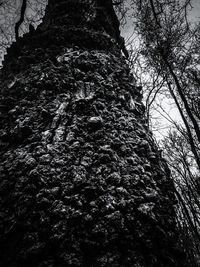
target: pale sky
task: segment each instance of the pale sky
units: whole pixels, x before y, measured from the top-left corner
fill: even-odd
[[[190,14],[191,19],[193,19],[195,21],[200,19],[200,0],[195,0],[191,1],[193,2],[192,6],[193,4],[193,9],[191,11],[191,16]]]
[[[158,108],[158,111],[154,110],[152,112],[152,120],[154,127],[154,131],[153,129],[154,135],[155,135],[157,140],[161,140],[164,136],[166,136],[168,131],[172,125],[170,122],[170,119],[179,123],[183,121],[182,120],[174,102],[172,100],[162,96],[157,99],[158,103],[162,106],[162,108]],[[189,14],[189,18],[191,22],[196,22],[200,21],[200,0],[192,0],[192,8]],[[133,28],[132,23],[133,22],[129,21],[124,29],[122,29],[122,34],[125,38],[126,40],[133,32]],[[138,42],[135,39],[134,43]],[[164,114],[162,115],[162,117],[160,113]]]
[[[155,110],[154,115],[155,117],[158,116],[158,120],[160,123],[160,130],[156,130],[155,128],[154,134],[158,140],[162,139],[167,133],[172,125],[168,120],[173,119],[171,120],[175,121],[179,123],[182,123],[182,120],[178,110],[175,105],[173,100],[167,99],[161,99],[160,102],[162,102],[163,109],[165,110],[166,114],[162,114],[167,117],[167,113],[168,115],[168,119],[161,117],[161,115],[157,112]],[[190,20],[194,22],[200,21],[200,0],[193,0],[192,3],[193,8],[191,10],[189,16]]]

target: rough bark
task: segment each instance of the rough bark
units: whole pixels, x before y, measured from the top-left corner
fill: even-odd
[[[178,237],[176,228],[174,208],[175,201],[173,183],[169,176],[169,170],[160,156],[147,128],[141,92],[137,87],[118,45],[118,32],[112,18],[114,14],[110,13],[105,5],[99,11],[96,1],[61,1],[57,4],[52,0],[43,24],[31,35],[26,35],[9,49],[2,75],[4,82],[1,86],[1,111],[0,200],[0,241],[1,249],[0,266],[62,266],[129,267],[184,266],[182,260],[183,256],[177,247]]]

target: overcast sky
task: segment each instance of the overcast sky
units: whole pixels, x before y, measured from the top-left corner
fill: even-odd
[[[193,21],[197,21],[198,20],[199,22],[200,16],[200,0],[193,0],[193,9],[191,11],[190,16]]]
[[[182,122],[181,118],[174,102],[172,99],[167,99],[167,98],[162,96],[162,97],[157,98],[157,100],[162,107],[163,108],[163,112],[160,108],[159,111],[152,109],[152,116],[154,127],[154,131],[153,129],[154,135],[155,135],[157,140],[160,140],[167,135],[167,133],[172,125],[168,120],[172,119],[173,120],[178,122]],[[189,17],[190,21],[194,23],[200,21],[200,0],[192,0],[192,7],[189,13]],[[126,40],[133,32],[133,27],[131,19],[127,24],[121,31]],[[163,116],[167,117],[168,115],[168,119]],[[162,116],[159,114],[162,113]]]

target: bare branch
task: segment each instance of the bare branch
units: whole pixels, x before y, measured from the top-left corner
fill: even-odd
[[[19,30],[21,25],[24,21],[25,15],[27,4],[27,0],[22,0],[21,10],[20,15],[20,17],[18,21],[15,25],[15,35],[16,41],[19,37]]]

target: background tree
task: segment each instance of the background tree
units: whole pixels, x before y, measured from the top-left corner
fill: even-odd
[[[194,156],[190,149],[189,143],[187,139],[187,132],[183,127],[179,126],[180,128],[177,130],[169,133],[163,141],[163,145],[165,156],[169,162],[172,173],[173,178],[176,184],[177,195],[179,203],[177,211],[177,218],[182,235],[183,246],[188,256],[189,266],[199,266],[200,258],[199,260],[200,250],[200,222],[199,218],[200,212],[199,180],[199,172],[196,166]]]
[[[177,187],[177,196],[181,213],[179,219],[183,234],[183,244],[187,247],[189,264],[187,265],[196,266],[200,265],[198,257],[199,253],[199,194],[198,175],[200,167],[199,154],[199,81],[199,24],[190,24],[188,17],[188,11],[191,6],[192,1],[162,1],[148,0],[146,1],[132,1],[135,8],[134,16],[136,28],[140,39],[139,51],[141,60],[140,61],[141,66],[139,75],[146,76],[147,84],[145,85],[147,94],[147,106],[152,104],[158,95],[158,99],[171,97],[176,105],[182,119],[183,125],[176,122],[166,114],[165,108],[161,107],[161,114],[168,120],[172,122],[172,126],[176,131],[166,136],[163,144],[164,152],[172,169],[172,174]],[[187,244],[187,240],[190,240],[190,245]]]

